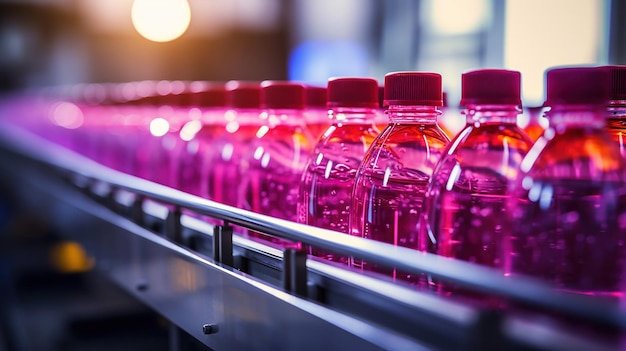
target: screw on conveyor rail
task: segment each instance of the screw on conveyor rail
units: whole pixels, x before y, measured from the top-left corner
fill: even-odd
[[[234,265],[233,252],[233,227],[225,220],[223,225],[217,225],[214,227],[213,240],[213,257],[215,261],[232,267]]]
[[[165,222],[165,226],[164,231],[165,237],[174,242],[179,244],[183,244],[182,232],[181,217],[181,210],[179,206],[175,206],[172,210],[169,210]]]
[[[131,206],[131,217],[132,221],[141,226],[144,226],[144,214],[143,207],[144,197],[141,195],[136,195],[136,196]]]
[[[283,282],[283,286],[285,290],[299,296],[306,297],[307,295],[307,269],[306,264],[307,256],[307,252],[300,248],[289,247],[284,249],[283,254],[283,273],[282,278]]]
[[[205,324],[202,326],[202,330],[205,335],[208,335],[217,333],[219,330],[219,328],[218,324]]]

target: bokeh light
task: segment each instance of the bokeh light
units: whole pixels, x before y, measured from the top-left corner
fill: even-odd
[[[159,42],[166,42],[171,41],[181,36],[187,29],[191,21],[191,12],[189,4],[186,0],[135,0],[132,5],[131,16],[133,25],[139,34],[152,41]]]

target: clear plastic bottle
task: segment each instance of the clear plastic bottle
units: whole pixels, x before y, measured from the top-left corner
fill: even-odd
[[[611,90],[609,103],[607,107],[607,129],[614,140],[618,143],[621,155],[626,159],[626,66],[605,66],[605,68],[609,73],[611,81],[610,86]]]
[[[261,87],[259,82],[229,81],[227,85],[229,110],[226,115],[227,122],[220,134],[214,136],[210,146],[212,152],[208,154],[205,163],[206,172],[203,181],[207,186],[205,195],[213,200],[231,206],[237,206],[239,193],[238,188],[242,182],[241,165],[243,160],[250,152],[250,147],[257,135],[259,128],[265,124],[266,120],[260,118]]]
[[[310,157],[314,141],[306,126],[303,113],[305,105],[304,85],[298,83],[281,81],[263,81],[261,85],[261,117],[266,123],[257,129],[248,153],[243,159],[241,165],[242,182],[239,188],[239,207],[262,214],[287,220],[296,221],[299,184],[306,162]],[[283,244],[282,240],[277,239],[273,241]]]
[[[326,107],[327,93],[326,87],[323,87],[307,85],[305,88],[306,100],[305,117],[306,125],[314,139],[318,140],[331,124],[331,121],[328,116],[328,111]]]
[[[436,164],[450,140],[437,123],[442,103],[442,79],[440,74],[425,72],[395,72],[385,75],[385,103],[388,107],[387,112],[390,123],[375,140],[365,155],[357,173],[350,208],[350,234],[417,250],[418,246],[417,229],[427,186]],[[376,267],[360,260],[353,260],[354,265],[365,269],[386,273],[396,278],[408,281],[417,281],[414,275]]]
[[[511,183],[515,181],[520,163],[532,144],[529,138],[516,124],[516,120],[521,111],[521,74],[515,71],[492,69],[481,69],[462,74],[462,95],[461,106],[465,107],[466,125],[451,142],[436,167],[427,191],[423,220],[420,230],[420,249],[443,256],[492,267],[502,267],[501,248],[507,228],[506,206]],[[442,293],[448,293],[454,289],[431,281],[432,286]]]
[[[518,123],[521,127],[534,143],[542,134],[547,126],[547,121],[543,115],[543,106],[533,106],[531,107],[525,107],[523,115],[528,118],[524,124]]]
[[[332,123],[316,144],[301,181],[298,220],[301,223],[345,233],[349,233],[349,214],[352,191],[357,170],[366,152],[379,133],[374,123],[379,106],[378,99],[378,82],[371,78],[331,78],[328,83],[328,101],[329,113]],[[347,257],[340,257],[332,253],[314,249],[311,254],[331,260],[347,263]]]
[[[136,153],[136,158],[139,177],[169,186],[174,185],[171,179],[173,164],[173,154],[178,138],[179,131],[188,120],[189,116],[181,105],[181,95],[185,89],[185,83],[181,81],[160,81],[156,87],[155,106],[147,124]]]
[[[200,196],[207,197],[204,181],[207,169],[206,161],[213,153],[211,146],[215,138],[223,133],[227,122],[226,118],[228,99],[227,85],[215,82],[205,82],[199,81],[191,84],[189,94],[187,95],[188,103],[191,107],[189,111],[189,119],[181,129],[179,133],[180,147],[177,153],[177,165],[174,170],[175,174],[173,177],[176,181],[175,185],[179,190]],[[258,109],[258,91],[256,102]]]
[[[504,248],[505,272],[506,276],[527,275],[541,278],[553,284],[556,289],[584,294],[619,297],[623,288],[624,274],[624,246],[626,242],[626,180],[623,161],[618,148],[605,129],[606,106],[609,98],[609,73],[599,68],[581,67],[577,68],[555,68],[547,71],[546,78],[549,127],[534,145],[521,164],[521,171],[515,186],[509,208],[512,219],[511,233]]]
[[[388,117],[386,113],[387,107],[384,103],[384,92],[385,88],[384,85],[378,87],[378,99],[379,107],[375,119],[375,124],[379,131],[383,130],[387,127],[390,122]]]

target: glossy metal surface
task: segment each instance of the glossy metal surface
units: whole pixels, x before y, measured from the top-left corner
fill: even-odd
[[[81,242],[96,259],[98,268],[130,292],[211,348],[218,350],[241,349],[319,349],[321,339],[325,349],[390,349],[395,350],[432,348],[441,349],[483,349],[494,340],[528,349],[569,350],[585,344],[585,349],[611,350],[611,342],[573,334],[566,328],[526,319],[514,314],[496,314],[456,303],[438,296],[418,292],[413,288],[309,258],[307,264],[308,299],[289,294],[282,289],[280,277],[283,262],[281,250],[258,243],[237,235],[233,237],[234,266],[218,264],[211,257],[212,247],[201,244],[193,249],[138,224],[163,223],[169,211],[157,202],[136,201],[138,196],[172,204],[223,219],[235,224],[293,240],[299,240],[341,253],[364,257],[370,260],[416,272],[427,272],[478,290],[496,292],[509,298],[608,325],[624,326],[624,313],[618,309],[588,298],[557,293],[533,281],[511,281],[487,269],[381,244],[262,216],[221,205],[119,173],[91,162],[77,155],[31,139],[25,144],[15,140],[14,135],[4,135],[0,140],[2,177],[19,184],[22,200],[37,204],[64,235]],[[213,226],[184,214],[181,219],[183,238],[193,236],[210,243]],[[203,325],[216,324],[219,330],[208,336],[203,331]]]

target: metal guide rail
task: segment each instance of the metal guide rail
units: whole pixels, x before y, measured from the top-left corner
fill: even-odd
[[[611,350],[620,347],[626,325],[626,313],[614,304],[589,297],[557,292],[541,282],[522,277],[510,279],[491,269],[257,214],[217,203],[115,171],[22,130],[8,127],[0,131],[1,179],[15,184],[24,198],[42,206],[50,220],[66,236],[81,243],[96,260],[96,267],[132,294],[209,347],[216,350],[295,350],[334,349],[377,350],[463,350]],[[308,256],[298,245],[287,248],[249,238],[241,234],[249,230],[365,260],[383,266],[432,277],[496,299],[500,303],[490,308],[436,295],[426,290],[371,273],[363,272]]]

